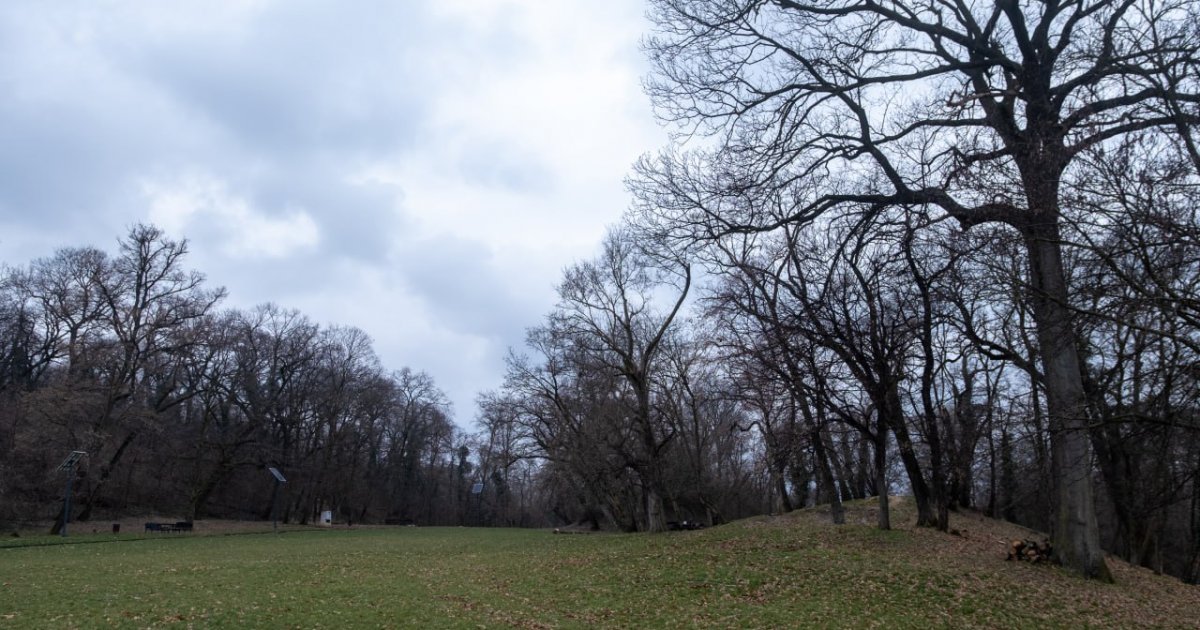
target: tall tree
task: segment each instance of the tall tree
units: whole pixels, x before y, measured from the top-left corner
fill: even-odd
[[[647,45],[656,70],[647,85],[663,116],[689,132],[716,133],[715,147],[681,155],[670,151],[641,165],[635,186],[641,198],[641,220],[668,236],[688,242],[806,222],[828,212],[870,214],[890,205],[917,206],[956,219],[964,229],[988,222],[1004,223],[1021,235],[1028,261],[1027,277],[1050,416],[1057,503],[1053,535],[1058,558],[1087,577],[1111,580],[1100,546],[1092,489],[1086,406],[1062,249],[1062,187],[1078,154],[1133,133],[1156,130],[1171,134],[1199,123],[1197,3],[1189,1],[1121,0],[965,3],[958,1],[838,0],[822,3],[796,0],[654,0],[651,14],[659,30]]]
[[[105,307],[107,347],[99,363],[101,401],[92,421],[95,440],[87,449],[100,463],[98,476],[86,486],[86,498],[78,518],[86,521],[103,489],[131,445],[156,414],[168,410],[199,392],[199,381],[188,378],[186,352],[199,341],[193,329],[225,296],[224,288],[210,289],[203,286],[204,275],[183,267],[188,250],[186,241],[174,241],[156,226],[138,224],[119,242],[120,252],[99,277],[97,292]]]
[[[688,296],[692,279],[689,265],[676,259],[656,260],[643,252],[626,231],[609,232],[600,256],[593,262],[581,263],[567,269],[559,291],[563,323],[570,332],[577,335],[589,353],[599,365],[623,379],[630,392],[628,413],[639,441],[638,449],[631,463],[643,482],[645,527],[650,531],[665,531],[667,527],[664,506],[665,491],[662,452],[675,435],[653,407],[652,400],[664,339]],[[666,309],[655,308],[655,294],[673,290]]]

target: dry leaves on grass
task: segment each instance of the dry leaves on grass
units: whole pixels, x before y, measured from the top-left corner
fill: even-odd
[[[951,588],[963,600],[983,594],[993,600],[1017,603],[1035,615],[1044,610],[1047,619],[1072,619],[1074,624],[1108,627],[1200,627],[1200,589],[1110,556],[1108,561],[1117,583],[1112,585],[1085,580],[1058,567],[1004,561],[1012,539],[1046,539],[1046,534],[969,511],[952,514],[950,526],[958,535],[915,527],[915,507],[908,497],[897,497],[890,504],[893,528],[906,537],[892,549],[867,543],[873,553],[881,553],[880,564],[898,562],[937,571],[955,581]],[[751,527],[826,527],[834,531],[827,507],[748,521]],[[874,500],[847,503],[847,523],[870,522],[876,516]],[[864,545],[864,540],[855,540],[854,545]]]

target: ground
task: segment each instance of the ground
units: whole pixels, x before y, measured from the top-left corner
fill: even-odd
[[[952,517],[959,536],[909,527],[912,507],[900,498],[892,515],[900,527],[887,533],[875,529],[872,503],[851,505],[847,526],[834,527],[823,508],[751,519],[707,530],[654,535],[601,534],[557,535],[548,530],[371,527],[287,528],[276,536],[268,524],[197,522],[195,534],[141,534],[141,520],[123,526],[119,537],[78,524],[67,539],[25,535],[0,541],[0,628],[81,627],[742,627],[954,628],[1061,627],[1199,627],[1200,589],[1112,559],[1116,585],[1087,582],[1056,567],[1004,561],[1008,539],[1032,536],[1029,531],[968,513]]]

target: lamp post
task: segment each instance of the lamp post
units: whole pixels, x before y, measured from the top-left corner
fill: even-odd
[[[57,469],[66,473],[66,484],[64,496],[64,505],[62,515],[62,522],[60,530],[60,536],[67,537],[67,525],[70,521],[71,500],[72,492],[72,485],[75,474],[75,470],[79,460],[87,454],[85,451],[72,451]]]
[[[275,480],[272,502],[273,502],[272,509],[273,531],[277,533],[278,507],[279,497],[281,485],[286,483],[286,479],[278,469],[274,467],[269,467],[269,471]]]
[[[481,504],[484,487],[484,483],[482,481],[473,483],[470,493],[475,499],[476,507],[475,526],[483,526],[482,515],[482,508]]]

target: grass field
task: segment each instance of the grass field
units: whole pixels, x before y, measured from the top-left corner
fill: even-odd
[[[142,535],[78,534],[66,541],[28,536],[0,543],[0,628],[94,627],[383,627],[885,627],[1200,627],[1200,589],[1114,562],[1118,585],[1091,584],[1052,567],[1004,562],[1002,540],[1022,532],[969,514],[955,522],[963,537],[922,530],[878,531],[869,526],[870,506],[860,505],[851,510],[853,524],[836,528],[818,511],[754,519],[708,530],[660,535],[555,535],[547,531],[451,528],[363,528],[232,535]]]

